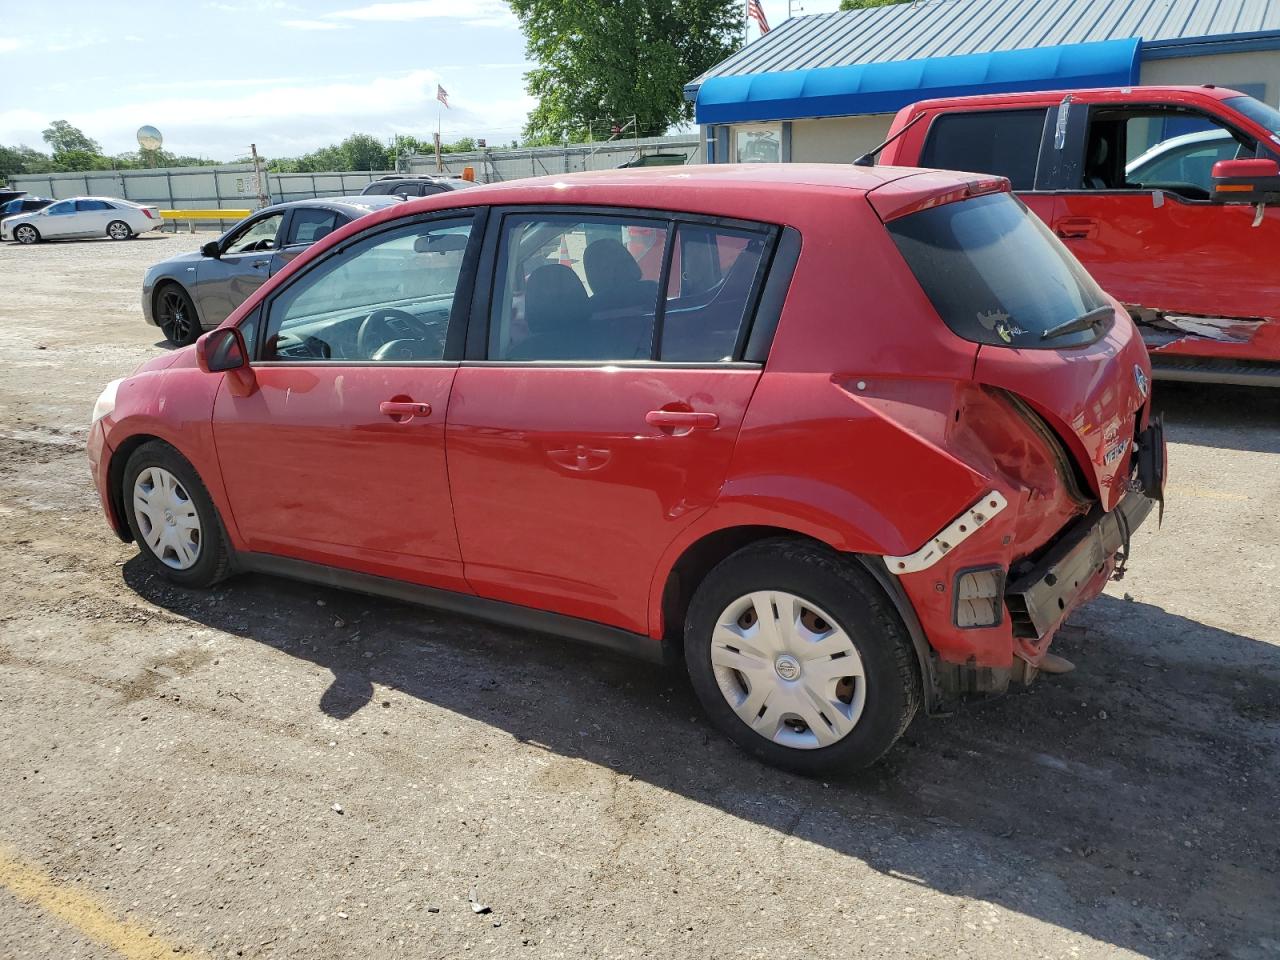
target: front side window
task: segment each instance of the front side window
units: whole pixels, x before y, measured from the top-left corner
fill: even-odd
[[[1090,111],[1080,189],[1090,190],[1159,190],[1191,200],[1209,200],[1212,195],[1212,167],[1215,160],[1252,155],[1257,145],[1210,116],[1186,108],[1159,106],[1093,107]]]
[[[223,250],[223,255],[274,249],[276,237],[283,219],[283,213],[277,213],[262,218],[248,225],[232,236]]]
[[[311,208],[295,208],[286,235],[285,246],[304,245],[313,244],[335,230],[339,225],[339,216],[335,211]]]
[[[114,209],[104,201],[89,199],[87,200],[76,200],[76,210],[80,212],[91,211],[100,211]]]
[[[49,215],[60,215],[71,214],[75,212],[75,201],[68,200],[53,204],[46,209]]]
[[[920,166],[1004,176],[1009,179],[1014,190],[1034,190],[1038,162],[1044,131],[1047,109],[1039,108],[1026,110],[984,111],[941,115],[932,122],[921,157]]]
[[[287,287],[271,304],[261,355],[262,361],[287,362],[341,361],[418,361],[442,359],[472,225],[471,217],[413,224],[381,232],[334,255]]]
[[[1091,325],[1046,340],[1042,334],[1108,306],[1105,295],[1080,264],[1043,223],[1014,197],[1002,192],[937,206],[890,221],[887,227],[898,248],[940,317],[955,334],[972,342],[998,346],[1059,348],[1093,342],[1099,332]]]

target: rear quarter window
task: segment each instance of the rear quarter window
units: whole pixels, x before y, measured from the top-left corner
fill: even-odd
[[[924,167],[976,172],[1007,177],[1016,191],[1034,189],[1047,109],[1039,109],[942,114],[932,122],[921,157],[920,166]]]
[[[1044,332],[1108,305],[1108,299],[1086,271],[1042,222],[1011,194],[999,193],[937,206],[889,222],[886,228],[940,317],[955,334],[972,342],[997,346],[1061,348],[1091,342],[1098,336],[1095,330],[1087,329],[1044,340]]]

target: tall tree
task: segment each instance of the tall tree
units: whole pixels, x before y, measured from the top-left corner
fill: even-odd
[[[526,137],[534,142],[580,139],[589,133],[608,136],[608,127],[625,124],[634,116],[639,135],[662,134],[673,124],[692,119],[692,107],[683,97],[683,85],[733,52],[743,38],[742,0],[510,0],[524,33],[530,57],[539,64],[526,75],[528,91],[540,101],[527,122]]]
[[[42,132],[42,138],[50,147],[55,157],[59,154],[73,152],[80,152],[97,155],[102,154],[102,148],[98,142],[90,138],[78,128],[64,120],[55,120]]]
[[[842,11],[846,11],[910,3],[914,2],[914,0],[841,0],[839,8]]]

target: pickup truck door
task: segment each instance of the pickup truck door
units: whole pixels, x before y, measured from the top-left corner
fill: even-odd
[[[1280,207],[1267,207],[1259,219],[1253,206],[1219,204],[1211,199],[1210,169],[1220,147],[1207,140],[1203,151],[1180,152],[1161,168],[1142,163],[1142,181],[1133,161],[1168,131],[1170,141],[1186,139],[1185,128],[1170,124],[1174,114],[1150,105],[1072,104],[1051,212],[1033,207],[1106,290],[1128,306],[1157,365],[1161,357],[1178,355],[1240,360],[1280,361],[1280,273],[1275,268],[1275,251],[1280,249]],[[1226,126],[1204,113],[1201,127],[1208,133]],[[1252,156],[1257,144],[1241,148]],[[1177,118],[1186,125],[1185,110]]]

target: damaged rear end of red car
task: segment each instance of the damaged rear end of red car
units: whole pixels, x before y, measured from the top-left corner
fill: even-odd
[[[1104,293],[1052,233],[1013,196],[1003,178],[976,179],[958,187],[953,176],[923,172],[886,183],[866,195],[903,263],[927,300],[926,321],[937,326],[914,354],[914,377],[866,382],[858,397],[944,455],[968,467],[982,489],[942,528],[910,552],[883,556],[885,565],[908,597],[930,646],[937,706],[971,695],[991,695],[1034,678],[1054,636],[1074,610],[1099,595],[1109,579],[1122,576],[1133,531],[1162,506],[1166,460],[1162,425],[1150,412],[1151,368],[1144,344],[1124,306]],[[941,367],[955,369],[957,354],[969,366],[968,379],[929,375],[930,357],[945,354]]]

